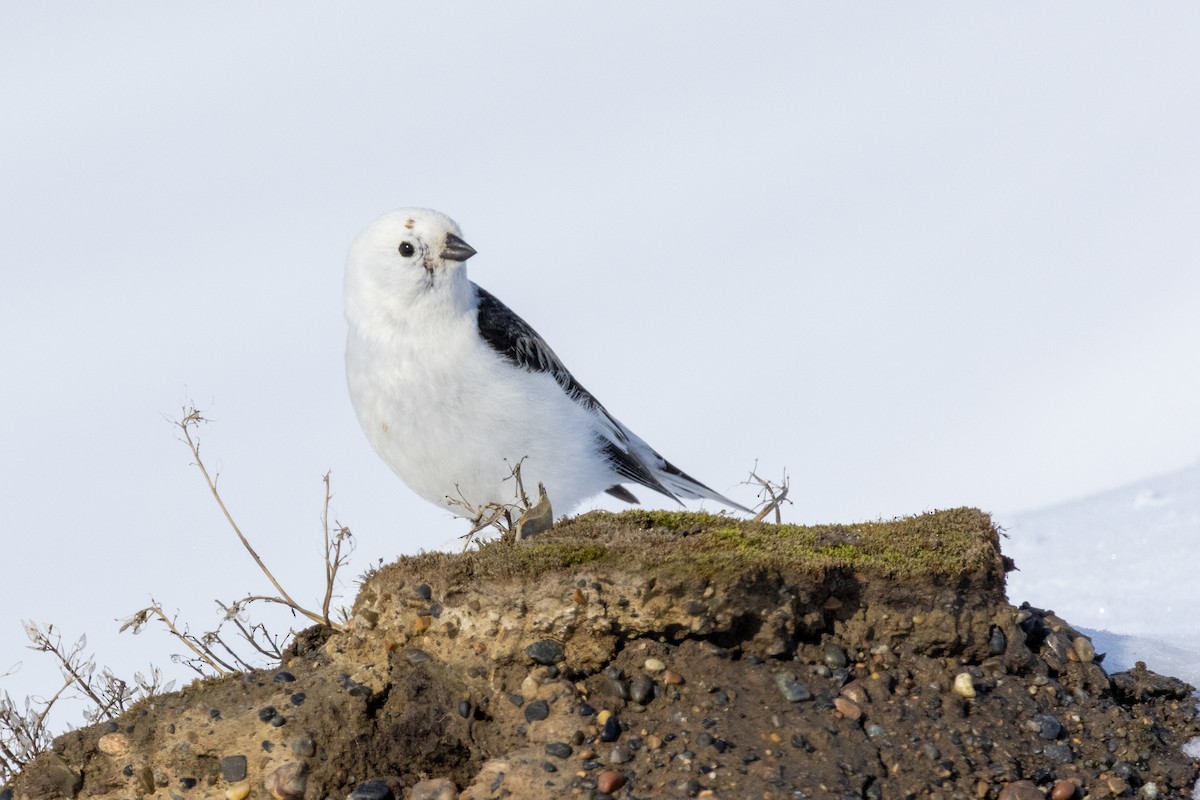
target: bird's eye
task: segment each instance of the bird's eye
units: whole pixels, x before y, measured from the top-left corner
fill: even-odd
[[[400,243],[398,250],[403,257],[411,257],[415,252],[415,248],[408,240]]]

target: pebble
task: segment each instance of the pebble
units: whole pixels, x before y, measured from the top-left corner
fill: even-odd
[[[974,698],[976,695],[972,677],[969,672],[961,672],[956,675],[954,680],[953,687],[954,692],[964,698],[969,699]]]
[[[578,709],[579,715],[585,717],[594,715],[597,713],[595,708],[586,702],[581,702]]]
[[[264,781],[264,786],[275,800],[303,800],[307,784],[307,766],[302,762],[288,762],[279,767]]]
[[[663,742],[661,738],[652,734],[645,737],[645,745],[647,750],[654,751],[662,747]]]
[[[1057,763],[1070,763],[1075,760],[1075,756],[1069,745],[1065,743],[1053,743],[1045,746],[1042,751],[1046,757]]]
[[[258,710],[257,715],[261,722],[270,722],[273,718],[277,716],[277,709],[273,706],[267,706]]]
[[[664,662],[658,658],[650,657],[645,660],[643,667],[647,672],[654,673],[658,673],[664,671],[666,667]]]
[[[775,682],[784,698],[790,702],[797,702],[812,699],[813,695],[807,687],[797,681],[795,675],[790,672],[781,672],[775,675]]]
[[[1034,783],[1027,780],[1020,780],[1008,784],[1001,790],[998,796],[998,800],[1043,800],[1044,796]]]
[[[643,674],[639,674],[632,679],[629,685],[629,693],[630,699],[637,703],[644,705],[653,699],[654,685],[654,681],[647,675]]]
[[[409,647],[404,649],[401,653],[406,662],[413,666],[416,666],[427,662],[431,660],[431,656],[425,651],[418,648]]]
[[[542,639],[531,644],[525,648],[525,655],[537,664],[550,666],[564,659],[564,649],[562,643],[549,639]]]
[[[1147,782],[1140,789],[1140,795],[1148,800],[1156,800],[1160,795],[1159,788],[1155,782]]]
[[[129,751],[129,742],[128,737],[120,733],[108,733],[100,737],[97,743],[99,750],[109,756],[118,757],[123,755]]]
[[[72,769],[68,763],[59,754],[52,754],[43,758],[44,774],[64,797],[74,797],[82,787],[83,778],[81,773]]]
[[[543,747],[546,754],[557,758],[564,759],[569,758],[574,752],[572,747],[568,744],[561,742],[550,742]]]
[[[617,740],[622,732],[618,721],[615,716],[611,716],[604,724],[604,726],[599,736],[600,741],[605,742],[612,742]]]
[[[244,800],[249,796],[250,790],[250,785],[243,782],[228,788],[225,793],[225,800]]]
[[[525,703],[525,699],[521,694],[515,693],[508,693],[507,696],[508,701],[513,705],[518,708],[522,707]]]
[[[1052,715],[1046,714],[1038,714],[1033,716],[1029,723],[1029,727],[1037,731],[1040,738],[1048,740],[1053,740],[1058,738],[1062,731],[1062,726],[1058,719]]]
[[[615,764],[623,764],[633,760],[633,751],[628,747],[618,745],[612,749],[609,759],[610,763]]]
[[[1053,800],[1070,800],[1075,797],[1080,785],[1077,779],[1061,779],[1056,781],[1051,790],[1049,797]]]
[[[549,709],[547,701],[543,700],[537,700],[527,705],[524,712],[526,720],[530,722],[545,720],[549,715]]]
[[[1090,663],[1095,657],[1096,653],[1092,642],[1083,635],[1074,639],[1071,646],[1081,662],[1086,663]]]
[[[279,671],[274,676],[273,681],[280,683],[294,682],[296,679],[292,673],[285,671]]]
[[[414,593],[418,599],[429,601],[432,597],[432,590],[429,584],[423,583],[415,587]]]
[[[834,706],[843,716],[852,721],[856,721],[860,719],[862,715],[862,710],[857,704],[845,697],[840,696],[834,699]]]
[[[459,702],[457,709],[459,716],[465,719],[470,718],[473,712],[472,706],[469,700],[465,699]]]
[[[1001,655],[1007,650],[1007,641],[1006,636],[1002,629],[998,627],[992,627],[991,634],[989,640],[989,651],[991,655]]]
[[[374,779],[360,783],[352,792],[349,796],[348,800],[395,800],[394,794],[385,780]]]
[[[622,773],[611,770],[606,770],[598,775],[596,781],[596,786],[597,790],[605,794],[611,794],[625,785],[627,779]]]
[[[306,693],[294,693],[289,698],[290,702],[295,706],[300,706],[305,702],[306,698]]]
[[[290,744],[291,751],[298,756],[310,757],[316,754],[316,744],[312,737],[307,735],[294,738]]]
[[[665,685],[681,685],[685,683],[684,678],[678,673],[670,669],[666,669],[662,674],[662,680]]]
[[[827,666],[831,669],[839,669],[847,666],[848,662],[846,653],[840,646],[831,643],[826,645],[824,652],[824,660]]]
[[[245,755],[234,755],[221,758],[220,763],[220,767],[223,779],[231,783],[236,783],[245,780],[247,773],[247,759]]]

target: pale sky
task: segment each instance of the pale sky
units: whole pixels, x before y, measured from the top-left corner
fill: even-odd
[[[470,274],[540,330],[577,377],[623,422],[695,477],[745,503],[754,496],[738,484],[756,462],[766,475],[791,474],[794,522],[849,522],[967,504],[998,512],[1034,508],[1195,463],[1200,454],[1200,79],[1200,7],[1188,3],[925,4],[691,3],[348,4],[9,4],[0,14],[0,376],[0,496],[7,518],[0,597],[0,673],[19,660],[27,665],[4,683],[15,694],[37,676],[37,657],[23,652],[22,618],[56,622],[72,635],[87,632],[103,663],[161,661],[169,642],[115,637],[115,620],[156,597],[200,629],[212,624],[211,601],[266,588],[224,524],[167,420],[191,399],[214,419],[202,441],[235,515],[296,595],[320,596],[320,475],[332,468],[336,516],[360,542],[348,579],[375,561],[446,543],[463,525],[410,493],[371,452],[353,417],[342,375],[341,267],[351,238],[379,212],[405,205],[433,206],[453,216],[477,251]]]

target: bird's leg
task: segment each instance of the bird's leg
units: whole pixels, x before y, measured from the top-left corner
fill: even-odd
[[[539,495],[538,502],[523,513],[516,523],[516,540],[521,541],[551,529],[553,525],[553,509],[544,486],[540,482],[538,486]]]

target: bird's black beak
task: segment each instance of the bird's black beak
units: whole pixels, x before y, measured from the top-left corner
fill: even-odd
[[[446,260],[457,261],[465,261],[478,252],[468,244],[461,238],[449,232],[446,237],[446,244],[441,253],[441,257]]]

